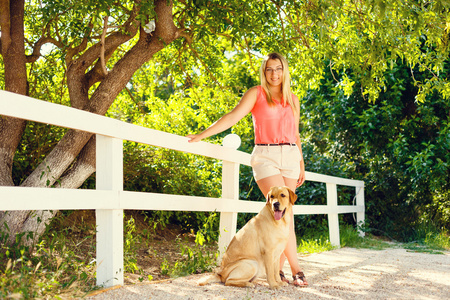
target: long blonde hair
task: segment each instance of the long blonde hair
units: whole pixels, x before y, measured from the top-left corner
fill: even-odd
[[[273,52],[266,56],[263,60],[260,69],[260,79],[261,85],[266,95],[267,102],[270,106],[275,105],[274,100],[273,102],[272,97],[266,77],[265,73],[268,60],[272,59],[273,60],[277,59],[281,61],[283,69],[282,84],[282,95],[283,101],[287,102],[291,107],[295,111],[296,106],[293,100],[290,84],[290,80],[289,69],[288,63],[285,57],[279,53]]]

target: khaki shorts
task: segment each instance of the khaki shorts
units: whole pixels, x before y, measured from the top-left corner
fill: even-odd
[[[268,146],[260,146],[256,145],[251,155],[251,165],[253,170],[253,174],[256,181],[267,177],[281,174],[284,177],[294,179],[298,179],[300,174],[300,167],[301,155],[298,146],[294,145]]]

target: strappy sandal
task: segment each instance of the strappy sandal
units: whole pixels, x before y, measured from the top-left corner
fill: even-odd
[[[289,280],[285,277],[284,272],[280,270],[280,277],[283,282],[289,283]]]
[[[301,271],[294,275],[293,276],[293,283],[295,286],[304,287],[308,286],[308,283],[306,282],[306,278],[303,272]],[[297,281],[297,280],[301,280],[302,282],[302,284],[298,284]]]

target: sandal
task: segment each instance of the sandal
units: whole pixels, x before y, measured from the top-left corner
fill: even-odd
[[[293,276],[293,284],[296,286],[304,287],[308,286],[308,284],[306,280],[306,278],[303,272],[301,271],[294,275]],[[297,280],[301,280],[302,282],[302,284],[298,284],[297,281]]]
[[[285,277],[284,272],[280,270],[280,277],[283,282],[289,283],[289,280]]]

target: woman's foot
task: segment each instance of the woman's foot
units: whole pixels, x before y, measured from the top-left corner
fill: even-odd
[[[302,273],[301,271],[294,275],[293,276],[293,284],[296,286],[303,287],[308,286],[308,281],[307,283],[306,278],[303,272]]]
[[[285,277],[284,272],[280,270],[280,277],[283,282],[289,283],[289,280]]]

